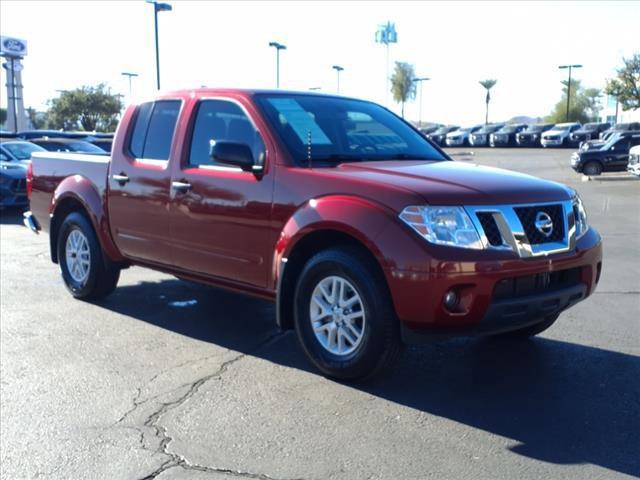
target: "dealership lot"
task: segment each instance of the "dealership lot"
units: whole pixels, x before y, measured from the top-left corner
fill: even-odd
[[[519,344],[479,339],[439,339],[429,346],[407,349],[394,375],[373,385],[345,385],[323,378],[307,363],[292,332],[281,333],[276,329],[274,307],[269,303],[182,282],[169,276],[138,268],[124,271],[116,293],[96,305],[73,300],[62,285],[57,267],[49,262],[47,235],[34,236],[22,226],[18,215],[3,211],[0,230],[1,270],[0,374],[1,386],[1,473],[3,478],[207,479],[247,477],[263,479],[628,478],[640,476],[640,249],[639,180],[626,174],[606,175],[586,182],[569,168],[570,149],[449,149],[455,159],[516,170],[569,184],[580,192],[592,223],[606,242],[603,275],[595,295],[562,315],[558,323],[539,338]]]

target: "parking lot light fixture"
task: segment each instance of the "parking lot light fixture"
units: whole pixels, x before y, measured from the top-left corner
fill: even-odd
[[[337,75],[337,93],[341,92],[340,91],[340,72],[341,72],[345,69],[341,66],[337,65],[333,65],[332,68],[333,69],[336,71]]]
[[[582,68],[582,64],[572,64],[568,65],[561,65],[557,67],[560,69],[568,69],[567,97],[566,116],[566,122],[569,122],[570,101],[571,87],[571,79],[572,69],[577,68]]]
[[[124,76],[128,77],[129,89],[129,96],[131,99],[132,93],[132,77],[136,77],[140,76],[136,73],[130,72],[122,72],[121,75]]]
[[[153,4],[154,8],[154,19],[155,41],[156,65],[157,89],[160,90],[160,75],[159,52],[158,25],[158,12],[165,11],[172,11],[172,6],[167,3],[162,3],[155,0],[146,0],[147,3]]]
[[[284,50],[288,47],[285,47],[287,46],[274,41],[273,41],[269,43],[269,46],[275,48],[276,50],[276,88],[280,89],[280,64],[279,60],[280,50]]]
[[[423,92],[423,82],[431,79],[427,77],[419,77],[412,80],[415,82],[419,82],[420,86],[420,90],[419,109],[419,126],[421,129],[422,125],[422,114]]]

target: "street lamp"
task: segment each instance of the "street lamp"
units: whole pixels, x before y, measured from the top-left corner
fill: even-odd
[[[129,87],[129,97],[133,96],[132,95],[132,77],[138,77],[138,75],[137,73],[127,72],[122,72],[121,75],[128,77]]]
[[[422,125],[422,114],[423,92],[423,81],[427,81],[431,79],[427,77],[420,77],[418,78],[414,78],[413,81],[415,82],[419,82],[420,86],[420,90],[419,109],[419,126],[421,129]]]
[[[338,65],[333,65],[332,67],[335,71],[336,69],[337,77],[337,93],[341,92],[340,91],[340,72],[344,70],[344,68]]]
[[[170,4],[157,2],[156,0],[146,0],[147,3],[153,4],[154,8],[154,15],[155,37],[156,68],[157,84],[157,89],[160,90],[160,75],[159,52],[158,29],[158,12],[165,11],[172,11],[172,7]]]
[[[274,47],[276,50],[276,84],[277,88],[280,88],[280,76],[279,69],[280,71],[279,64],[280,66],[279,58],[280,50],[285,50],[287,47],[284,45],[274,41],[269,43],[269,47]]]
[[[570,99],[571,87],[571,77],[572,69],[575,68],[582,68],[582,65],[578,64],[574,64],[572,65],[561,65],[557,68],[562,69],[568,69],[568,86],[567,99],[566,118],[566,122],[570,121],[569,120]]]

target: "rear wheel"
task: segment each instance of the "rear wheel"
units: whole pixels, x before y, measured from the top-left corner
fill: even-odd
[[[588,176],[596,176],[601,174],[602,172],[602,167],[600,163],[593,161],[586,164],[583,169],[583,173]]]
[[[325,250],[308,261],[299,278],[295,296],[295,322],[298,338],[307,356],[325,375],[340,379],[363,380],[380,374],[392,367],[401,352],[399,327],[384,278],[367,257],[355,248]]]
[[[82,214],[75,212],[68,215],[63,222],[60,228],[57,245],[58,249],[58,259],[63,279],[67,288],[75,298],[84,299],[99,299],[113,292],[117,285],[121,269],[104,254],[91,224]]]

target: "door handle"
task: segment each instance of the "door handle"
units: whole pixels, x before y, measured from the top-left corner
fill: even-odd
[[[178,181],[173,181],[171,184],[172,188],[178,192],[183,193],[184,193],[190,190],[192,186],[190,185],[192,184],[184,182]]]
[[[118,183],[122,186],[123,186],[131,180],[129,178],[125,173],[121,172],[120,174],[116,174],[112,175],[112,179]]]

